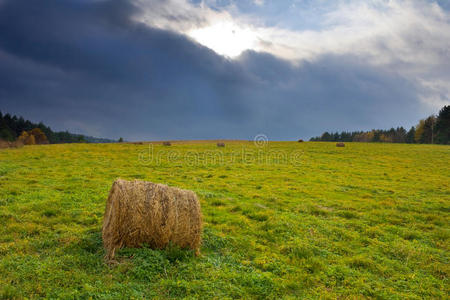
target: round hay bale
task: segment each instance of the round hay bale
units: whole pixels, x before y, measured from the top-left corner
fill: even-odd
[[[217,143],[217,147],[225,147],[225,143],[221,142],[219,143]]]
[[[303,143],[305,141],[301,139],[298,140],[299,143]]]
[[[136,248],[145,244],[154,249],[163,249],[170,243],[177,245],[182,248],[194,249],[198,256],[201,242],[202,223],[201,208],[195,192],[139,180],[129,181],[118,179],[113,184],[108,197],[105,211],[102,232],[103,243],[107,253],[107,258],[113,259],[116,250],[125,247]]]
[[[171,146],[171,142],[163,142],[163,145],[166,146]]]
[[[336,144],[336,147],[345,147],[345,144],[342,142],[340,142]]]

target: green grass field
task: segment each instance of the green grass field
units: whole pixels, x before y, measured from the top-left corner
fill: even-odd
[[[449,293],[450,179],[450,146],[348,143],[345,148],[338,148],[332,143],[311,143],[275,142],[264,148],[259,148],[249,142],[228,142],[226,148],[217,148],[215,142],[206,143],[176,143],[169,147],[155,145],[149,153],[149,145],[113,144],[75,144],[40,146],[27,146],[21,149],[0,150],[0,298],[124,299],[129,298],[300,298],[315,299],[358,298],[397,299],[447,298]],[[200,198],[204,221],[203,243],[200,257],[195,257],[192,252],[174,247],[165,250],[125,249],[120,252],[116,263],[105,264],[101,236],[101,228],[106,198],[113,181],[119,177],[125,179],[140,179],[194,190]]]

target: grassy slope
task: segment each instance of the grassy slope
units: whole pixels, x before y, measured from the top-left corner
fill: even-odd
[[[231,164],[231,153],[257,151],[251,143],[230,142],[225,149],[219,149],[213,144],[176,144],[171,147],[154,146],[154,154],[161,150],[174,152],[170,159],[164,153],[161,163],[138,160],[147,145],[64,145],[34,146],[0,151],[0,298],[47,297],[73,298],[166,297],[283,297],[327,298],[363,296],[370,298],[444,298],[449,292],[450,147],[429,145],[367,144],[352,143],[341,149],[330,143],[271,143],[269,149],[283,153],[298,151],[301,164],[293,164],[286,161],[266,163],[249,158],[245,164],[239,154]],[[163,251],[146,249],[122,251],[118,264],[109,266],[104,263],[101,236],[102,218],[106,197],[113,180],[118,177],[129,179],[142,179],[194,190],[200,196],[205,222],[202,256],[196,259],[191,253],[174,248]],[[193,160],[195,154],[188,152],[223,151],[226,163]]]

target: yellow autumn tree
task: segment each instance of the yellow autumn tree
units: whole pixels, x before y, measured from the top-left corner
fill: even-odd
[[[416,126],[414,139],[416,143],[422,143],[422,137],[424,133],[425,124],[425,120],[421,119],[423,120],[420,120],[418,125]]]
[[[31,130],[30,134],[34,136],[36,144],[49,144],[48,138],[47,137],[43,131],[39,128],[35,128]]]
[[[22,142],[25,145],[35,145],[36,143],[35,137],[29,132],[25,131],[24,130],[20,136],[19,136],[18,140]]]
[[[19,136],[18,141],[22,142],[25,145],[46,144],[50,144],[47,137],[43,131],[39,128],[35,128],[29,131],[23,131],[21,135]]]

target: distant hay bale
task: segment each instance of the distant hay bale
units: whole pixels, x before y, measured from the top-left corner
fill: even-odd
[[[145,244],[152,248],[159,249],[165,248],[170,243],[181,247],[195,250],[196,255],[198,255],[201,242],[202,220],[200,204],[195,192],[139,180],[129,181],[118,179],[113,184],[107,200],[102,232],[103,243],[107,253],[107,258],[112,259],[117,249],[124,247],[136,248]]]
[[[171,146],[171,142],[163,142],[163,146]]]
[[[217,143],[217,147],[225,147],[225,143],[221,142],[219,143]]]
[[[340,142],[336,144],[336,147],[345,147],[345,144],[341,142]]]
[[[298,142],[300,143],[305,142],[301,139],[299,139]]]

